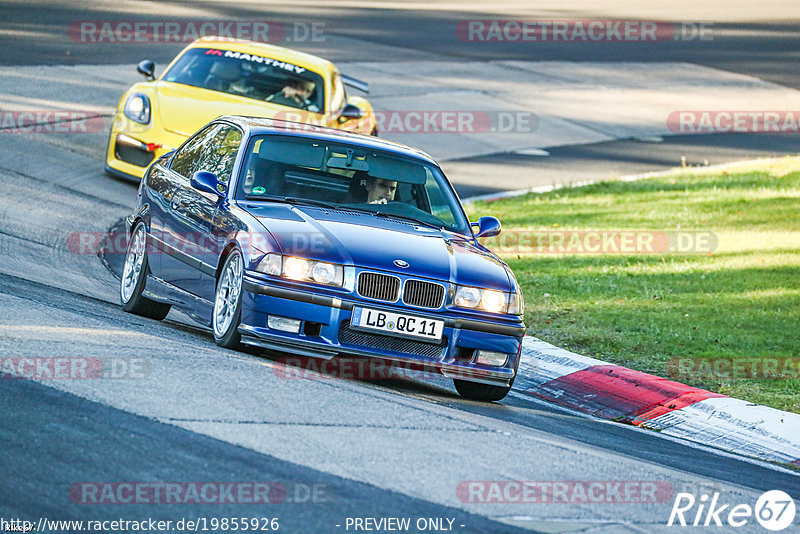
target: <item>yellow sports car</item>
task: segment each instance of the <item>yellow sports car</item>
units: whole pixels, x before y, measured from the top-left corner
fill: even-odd
[[[141,61],[136,69],[149,81],[135,84],[120,99],[110,133],[106,156],[106,172],[115,176],[139,180],[150,163],[163,154],[178,147],[203,125],[221,115],[240,115],[271,118],[335,127],[345,130],[377,135],[376,123],[372,107],[365,98],[346,95],[345,84],[367,92],[367,83],[340,74],[334,64],[327,60],[304,53],[263,43],[205,37],[192,42],[171,62],[159,79],[154,78],[155,64],[148,60]]]

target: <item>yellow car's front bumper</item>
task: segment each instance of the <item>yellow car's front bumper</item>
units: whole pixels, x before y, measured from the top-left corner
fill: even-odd
[[[186,137],[163,129],[152,121],[150,125],[143,125],[132,121],[117,112],[112,125],[107,148],[105,169],[107,173],[119,177],[139,181],[150,163],[169,151],[178,147],[185,141]]]

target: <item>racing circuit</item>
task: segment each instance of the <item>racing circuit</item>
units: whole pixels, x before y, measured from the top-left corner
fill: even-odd
[[[112,7],[98,2],[75,8],[66,3],[5,2],[0,8],[5,24],[0,70],[1,111],[40,111],[41,124],[34,132],[0,133],[0,355],[7,357],[89,358],[114,362],[115,375],[98,380],[0,380],[1,518],[110,520],[119,519],[278,518],[284,532],[341,532],[389,528],[386,518],[409,518],[419,531],[494,532],[667,532],[675,492],[720,493],[727,504],[752,503],[766,490],[779,489],[800,496],[800,475],[789,469],[583,414],[531,396],[523,379],[502,403],[484,404],[460,399],[448,379],[416,378],[401,380],[296,379],[282,362],[260,355],[218,349],[211,335],[176,312],[161,323],[124,313],[118,303],[119,254],[102,256],[98,247],[75,248],[76,235],[101,235],[119,224],[135,204],[136,185],[107,177],[102,169],[110,119],[121,93],[140,78],[134,64],[148,56],[162,68],[183,44],[75,44],[66,33],[70,21],[148,18],[150,9],[172,18],[229,19],[253,17],[261,5],[117,3]],[[462,197],[661,169],[680,164],[681,154],[691,163],[710,163],[797,151],[798,134],[693,135],[672,130],[665,119],[671,111],[711,107],[738,110],[759,99],[790,109],[798,103],[800,80],[791,72],[798,52],[782,54],[797,37],[798,10],[790,3],[774,6],[767,23],[755,7],[734,6],[719,25],[719,41],[642,49],[621,43],[582,56],[573,43],[552,43],[535,50],[510,43],[474,47],[442,32],[467,18],[648,18],[652,20],[714,20],[726,12],[685,6],[678,15],[672,6],[630,13],[614,6],[535,9],[513,1],[503,14],[476,2],[440,3],[440,10],[394,11],[401,3],[368,10],[356,2],[316,6],[310,1],[270,7],[269,19],[326,23],[326,40],[296,46],[335,60],[342,71],[370,82],[376,110],[450,112],[466,110],[535,117],[535,128],[505,132],[434,134],[405,126],[406,131],[387,131],[383,136],[424,149],[440,161]],[[256,506],[241,498],[237,504],[119,504],[91,499],[104,493],[97,483],[157,483],[165,480],[189,485],[201,482],[275,482],[287,491],[268,506]],[[618,481],[632,494],[616,501],[609,486],[595,500],[540,503],[511,498],[506,480],[544,483]],[[756,38],[739,43],[731,35],[739,28],[744,36],[776,36],[767,47]],[[46,111],[79,112],[89,118],[82,124]],[[528,360],[524,369],[533,377],[537,364]],[[762,531],[752,523],[741,532]],[[499,490],[507,502],[489,497]]]

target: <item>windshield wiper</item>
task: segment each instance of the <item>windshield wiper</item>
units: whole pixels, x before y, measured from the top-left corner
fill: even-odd
[[[348,205],[344,206],[340,205],[336,208],[343,209],[348,209],[359,212],[371,214],[378,217],[385,218],[394,218],[419,224],[426,226],[443,230],[444,226],[442,225],[431,223],[409,216],[400,215],[379,210],[375,211],[367,208]]]
[[[400,215],[396,214],[379,211],[373,213],[378,217],[387,218],[394,218],[406,221],[412,222],[426,226],[443,230],[444,226],[435,224],[428,222],[409,216]]]
[[[317,200],[286,196],[272,196],[264,195],[248,194],[244,197],[248,200],[259,200],[292,204],[297,204],[315,206],[329,208],[336,208],[335,204]]]
[[[336,204],[328,202],[313,199],[309,199],[296,197],[288,197],[283,197],[283,201],[288,203],[299,204],[328,208],[335,208]]]
[[[441,230],[445,229],[444,225],[427,222],[410,216],[400,215],[383,211],[374,211],[370,209],[345,204],[345,205],[310,199],[286,196],[274,196],[264,195],[248,194],[244,197],[248,200],[256,200],[315,206],[324,208],[345,210],[369,214],[383,218],[394,218]]]

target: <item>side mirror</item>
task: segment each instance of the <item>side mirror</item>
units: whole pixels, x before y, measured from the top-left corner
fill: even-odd
[[[190,184],[194,189],[219,196],[225,196],[226,187],[225,184],[219,183],[217,176],[214,173],[206,171],[197,171],[191,176]]]
[[[475,231],[475,236],[479,238],[486,237],[486,238],[498,236],[501,231],[501,223],[497,218],[490,216],[484,216],[479,219],[477,223],[471,223],[471,225]],[[477,230],[474,229],[477,225]]]
[[[155,64],[152,60],[142,60],[137,66],[137,71],[145,77],[149,81],[154,80]]]
[[[355,119],[359,119],[363,117],[363,113],[361,109],[356,106],[351,104],[345,105],[340,114],[338,119],[340,123]]]

